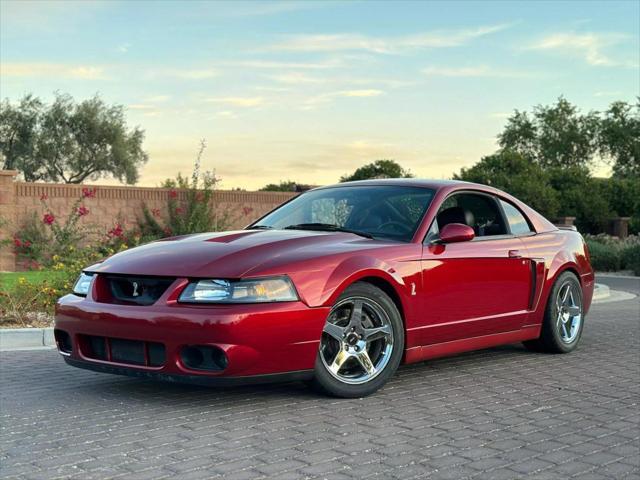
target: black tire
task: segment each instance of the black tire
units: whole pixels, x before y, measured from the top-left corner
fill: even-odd
[[[545,311],[540,337],[537,339],[523,342],[526,348],[532,351],[554,353],[568,353],[575,350],[580,340],[584,326],[584,318],[582,298],[582,291],[580,283],[576,275],[572,272],[566,271],[559,276],[554,284],[548,299]],[[563,340],[562,327],[561,323],[558,319],[559,313],[558,307],[556,303],[559,293],[567,287],[569,285],[575,295],[579,298],[580,312],[580,319],[575,336],[571,341]]]
[[[392,299],[382,290],[366,282],[358,282],[348,287],[336,301],[337,306],[354,298],[358,298],[372,302],[383,310],[387,317],[393,333],[392,348],[385,366],[372,378],[365,383],[351,384],[343,382],[330,373],[321,356],[322,352],[318,352],[315,364],[314,377],[310,384],[317,391],[326,395],[344,398],[356,398],[370,395],[379,389],[393,376],[401,361],[404,350],[404,328],[401,315]]]

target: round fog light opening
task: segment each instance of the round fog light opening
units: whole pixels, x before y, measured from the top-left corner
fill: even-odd
[[[213,362],[223,370],[227,368],[228,364],[228,359],[225,353],[222,349],[217,348],[213,348],[211,354]]]
[[[199,348],[193,347],[187,347],[182,350],[181,354],[182,360],[185,365],[190,368],[198,368],[204,362],[204,358],[202,353]]]

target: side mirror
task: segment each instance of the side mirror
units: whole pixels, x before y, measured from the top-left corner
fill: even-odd
[[[459,223],[452,223],[444,226],[440,233],[440,241],[443,243],[454,243],[474,240],[475,234],[474,229],[467,225]]]

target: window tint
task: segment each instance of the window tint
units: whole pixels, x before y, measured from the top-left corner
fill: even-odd
[[[516,235],[523,234],[531,232],[530,227],[526,219],[522,213],[514,206],[510,203],[503,200],[500,200],[503,209],[512,233]]]
[[[472,227],[474,229],[476,237],[483,237],[497,235],[503,235],[507,233],[506,227],[496,202],[493,198],[486,195],[464,193],[453,195],[445,200],[439,210],[437,217],[437,221],[439,229],[449,223],[462,223]]]

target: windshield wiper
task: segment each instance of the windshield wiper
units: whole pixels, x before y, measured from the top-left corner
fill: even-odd
[[[287,226],[283,229],[302,230],[327,231],[340,232],[350,233],[374,240],[374,236],[369,233],[338,226],[338,225],[323,223],[302,223]]]

